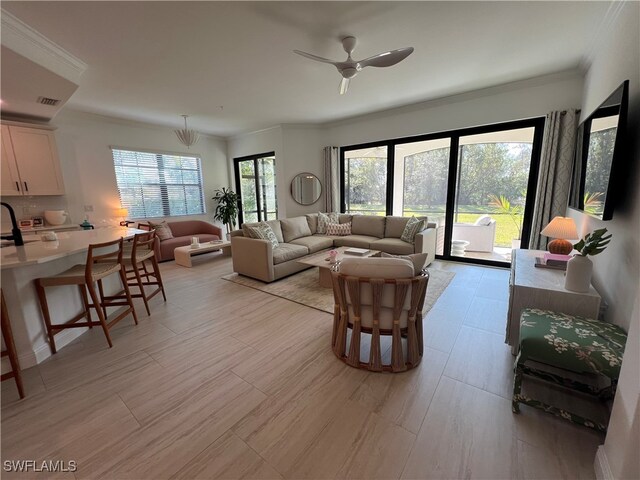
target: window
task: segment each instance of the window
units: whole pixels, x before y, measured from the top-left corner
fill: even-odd
[[[204,214],[205,208],[200,157],[125,150],[112,149],[117,184],[122,207],[128,209],[130,218],[144,218]]]
[[[277,205],[275,171],[275,152],[267,153],[234,159],[234,169],[236,180],[236,190],[240,196],[240,209],[239,216],[240,224],[277,219]]]

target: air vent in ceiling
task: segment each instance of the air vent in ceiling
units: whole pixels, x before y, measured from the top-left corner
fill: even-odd
[[[46,97],[39,96],[41,97],[38,97],[37,102],[44,105],[55,106],[60,102],[60,100]]]

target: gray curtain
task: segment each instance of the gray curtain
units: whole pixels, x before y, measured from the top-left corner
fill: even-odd
[[[325,199],[324,212],[336,212],[340,210],[339,187],[339,151],[338,147],[334,147],[328,146],[323,149],[324,159],[324,179]]]
[[[529,248],[534,249],[546,250],[548,238],[540,235],[540,231],[556,216],[565,216],[566,212],[570,186],[578,119],[576,110],[550,112],[546,117],[539,171],[538,184],[536,195]]]

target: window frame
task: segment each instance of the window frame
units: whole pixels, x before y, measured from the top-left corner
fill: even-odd
[[[159,181],[157,185],[159,187],[161,199],[167,198],[167,201],[162,201],[162,207],[163,213],[161,216],[155,215],[151,215],[145,210],[145,216],[134,215],[130,211],[130,218],[141,219],[147,219],[169,217],[177,217],[206,215],[207,211],[207,207],[204,193],[204,178],[202,170],[202,156],[197,153],[174,152],[140,148],[136,148],[116,146],[110,146],[115,178],[116,176],[116,186],[121,206],[127,208],[123,201],[122,193],[118,181],[118,176],[116,172],[116,160],[114,154],[116,151],[129,152],[136,154],[150,154],[156,156],[157,169]],[[167,184],[164,180],[164,167],[160,167],[160,162],[164,163],[164,157],[177,157],[195,159],[197,163],[196,171],[198,175],[198,184],[184,183]],[[201,213],[171,213],[167,186],[199,187],[202,209]],[[140,188],[146,185],[155,185],[157,184],[144,184],[140,183],[131,185],[131,186]],[[180,168],[175,170],[188,170]],[[185,194],[185,206],[187,200]],[[194,171],[189,168],[188,171]]]
[[[274,165],[274,171],[275,173],[276,157],[275,151],[268,152],[233,158],[236,191],[238,198],[238,219],[240,227],[244,222],[244,213],[242,206],[242,193],[241,184],[240,163],[247,161],[252,161],[254,166],[255,177],[254,179],[256,195],[256,203],[258,222],[267,221],[263,219],[263,210],[266,203],[266,195],[260,185],[259,177],[258,162],[260,159],[273,157]],[[275,214],[278,219],[277,177],[276,173],[276,180],[274,184],[276,199],[276,209]]]

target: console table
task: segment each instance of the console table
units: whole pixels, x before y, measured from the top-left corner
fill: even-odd
[[[509,344],[512,348],[512,352],[516,355],[519,341],[520,316],[523,308],[534,308],[545,309],[567,314],[597,319],[599,314],[601,298],[597,291],[591,285],[589,293],[578,293],[564,289],[565,272],[561,270],[535,267],[535,258],[544,256],[544,251],[516,249],[512,257],[511,272],[509,286],[509,301],[505,343]]]

